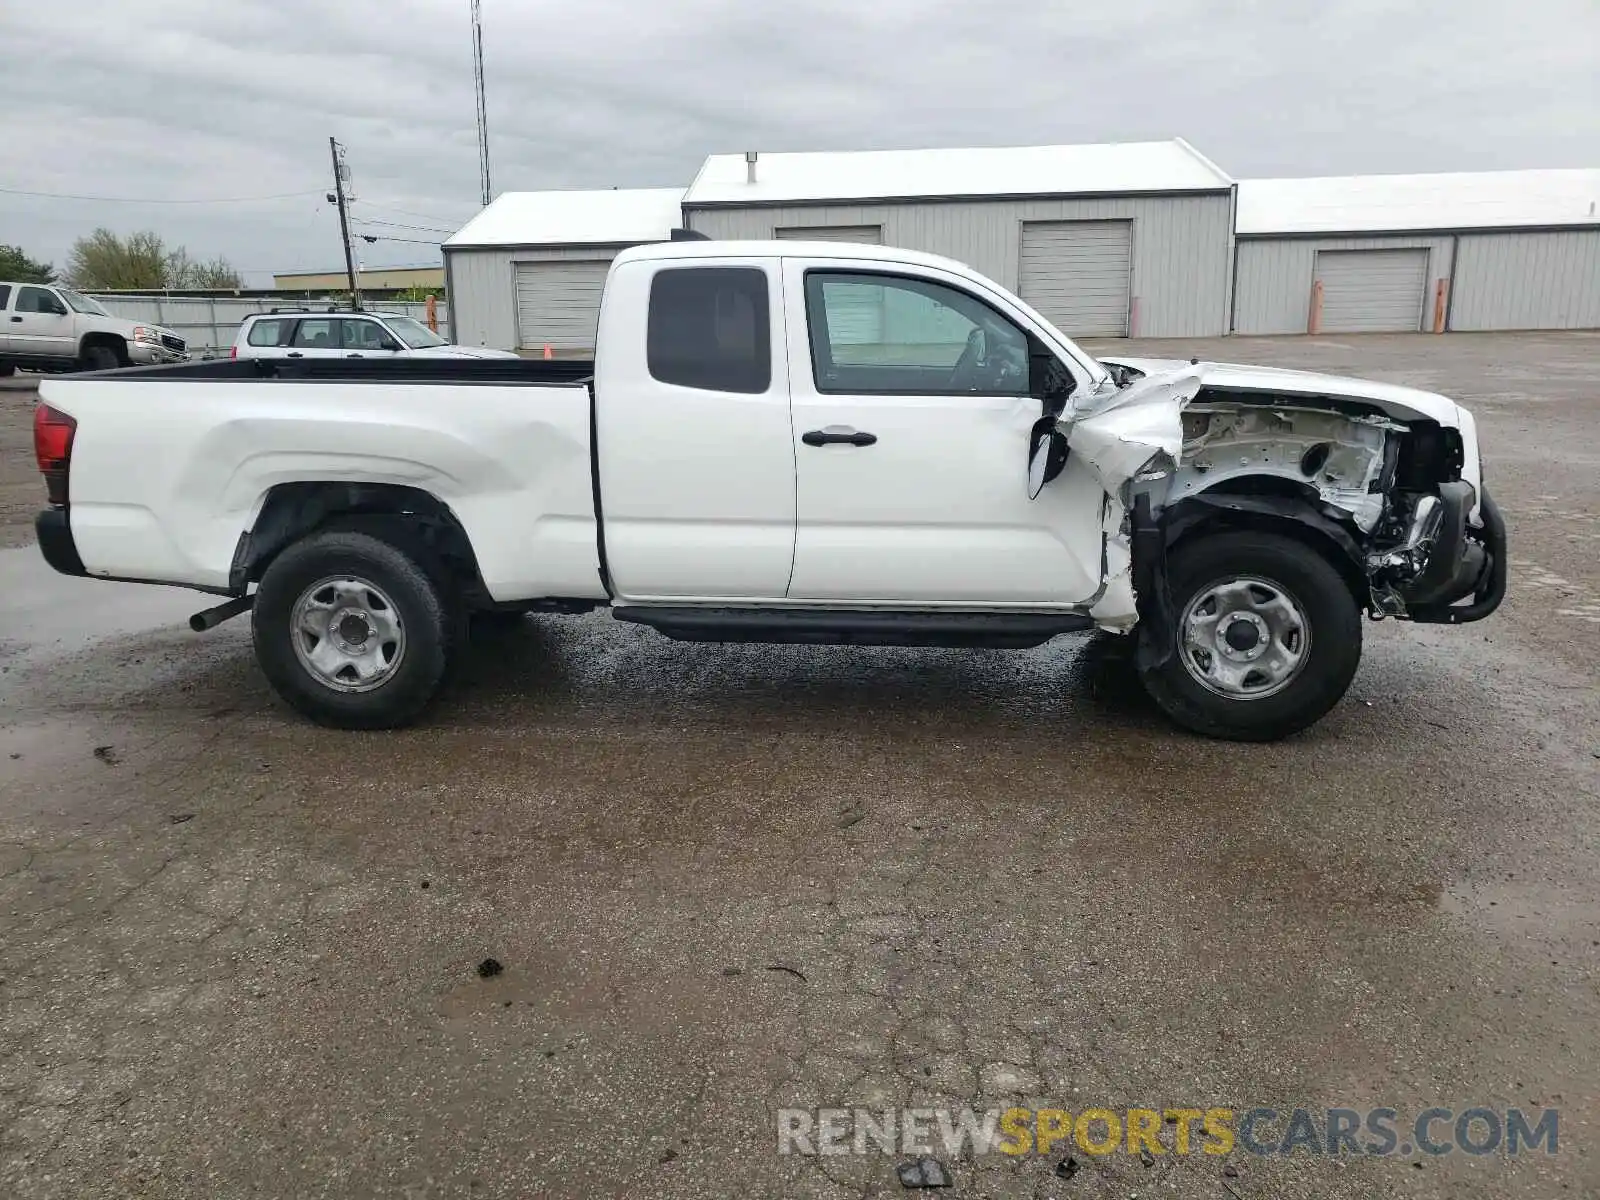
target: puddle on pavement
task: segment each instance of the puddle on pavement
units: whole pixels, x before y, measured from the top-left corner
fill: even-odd
[[[71,653],[109,637],[168,627],[185,628],[189,616],[212,603],[206,595],[186,589],[122,583],[59,575],[45,562],[35,546],[0,551],[0,664],[15,670],[38,659],[45,653]]]

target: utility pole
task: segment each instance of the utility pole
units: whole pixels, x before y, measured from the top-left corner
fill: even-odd
[[[351,306],[360,310],[361,301],[353,250],[350,236],[347,209],[350,198],[345,191],[349,173],[348,165],[343,156],[343,149],[331,135],[329,141],[334,173],[335,191],[328,195],[329,202],[337,205],[347,273]]]
[[[487,127],[481,19],[481,0],[471,0],[471,9],[477,125],[480,162],[480,183],[483,207],[488,207],[492,199]]]

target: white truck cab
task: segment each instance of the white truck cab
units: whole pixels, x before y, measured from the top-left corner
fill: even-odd
[[[1446,397],[1387,384],[1225,364],[1095,360],[1005,289],[957,262],[889,247],[828,243],[688,241],[631,248],[617,255],[604,288],[595,362],[331,355],[215,362],[44,384],[35,440],[51,503],[36,522],[43,555],[65,573],[186,585],[228,598],[192,620],[197,630],[251,610],[258,662],[282,697],[315,720],[344,727],[387,727],[413,720],[438,693],[470,613],[573,612],[599,607],[676,639],[1019,648],[1095,628],[1133,637],[1135,666],[1151,697],[1178,724],[1213,737],[1265,740],[1306,728],[1341,698],[1359,664],[1363,615],[1456,625],[1488,617],[1506,592],[1506,527],[1484,484],[1473,417]],[[353,316],[300,314],[278,322],[332,326]]]
[[[177,363],[190,358],[185,340],[167,328],[113,316],[96,301],[72,289],[58,285],[0,282],[0,375],[9,375],[18,369],[52,373],[82,370],[105,370],[121,366]]]
[[[518,358],[513,352],[454,345],[411,316],[377,311],[329,308],[318,311],[306,309],[274,309],[270,313],[247,316],[237,333],[231,356],[235,359],[283,358],[287,359],[420,357],[425,358]]]

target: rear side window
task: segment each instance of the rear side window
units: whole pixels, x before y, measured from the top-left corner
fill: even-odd
[[[760,269],[695,267],[662,270],[653,278],[650,295],[647,336],[647,358],[650,375],[660,382],[699,389],[750,394],[766,393],[771,383],[771,335],[767,276]]]
[[[337,321],[330,319],[309,319],[300,321],[291,344],[295,347],[325,349],[338,349]]]
[[[4,310],[8,305],[10,293],[11,289],[9,285],[0,285],[0,310]]]
[[[256,321],[252,324],[248,333],[247,340],[249,345],[258,347],[277,346],[281,344],[284,328],[287,322],[277,319]]]

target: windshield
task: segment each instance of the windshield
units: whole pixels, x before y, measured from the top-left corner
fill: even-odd
[[[108,316],[112,315],[96,301],[69,289],[59,288],[59,293],[73,309],[81,313]]]
[[[409,348],[416,349],[448,345],[448,342],[411,317],[384,314],[384,319],[390,328]]]

